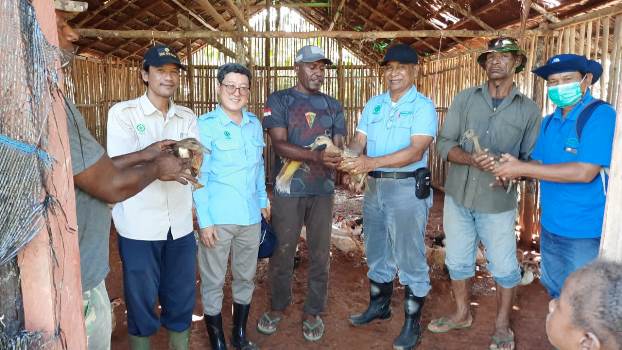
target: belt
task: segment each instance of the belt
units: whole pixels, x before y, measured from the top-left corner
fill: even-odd
[[[368,173],[368,175],[374,178],[382,178],[399,179],[403,179],[411,177],[414,177],[414,172],[388,172],[376,171],[372,171]]]

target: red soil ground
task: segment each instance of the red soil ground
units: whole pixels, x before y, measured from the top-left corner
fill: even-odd
[[[393,316],[390,320],[374,323],[366,327],[358,328],[351,327],[347,320],[349,314],[363,310],[368,302],[368,287],[365,261],[360,252],[345,254],[333,248],[332,253],[329,293],[327,311],[324,317],[326,332],[322,340],[314,344],[304,340],[301,331],[302,308],[305,296],[308,261],[305,253],[306,247],[301,243],[302,260],[300,266],[296,269],[293,286],[294,296],[293,303],[287,311],[287,318],[281,322],[277,333],[271,336],[260,335],[255,329],[255,322],[269,305],[267,275],[267,261],[261,261],[258,267],[257,280],[248,328],[249,337],[263,349],[392,349],[391,345],[400,330],[404,318],[402,308],[403,288],[398,288],[392,302]],[[488,349],[496,311],[496,304],[492,279],[484,272],[478,272],[473,288],[472,308],[474,315],[474,324],[470,329],[457,331],[443,335],[438,335],[425,331],[418,350],[453,350]],[[533,284],[518,288],[513,317],[513,328],[516,335],[517,350],[529,350],[552,349],[545,336],[545,318],[548,307],[548,296],[537,280]],[[431,272],[433,288],[426,302],[423,315],[423,324],[427,325],[431,319],[451,312],[453,304],[448,276],[436,267]],[[111,243],[111,272],[106,281],[111,299],[123,297],[121,264],[118,253],[116,234],[112,234]],[[200,281],[197,277],[197,296],[191,335],[191,349],[209,349],[209,341],[202,318],[201,300],[198,290]],[[112,337],[112,349],[128,349],[125,307],[122,303],[115,311],[116,325]],[[428,236],[442,228],[442,194],[437,194],[428,225]],[[229,280],[226,285],[223,312],[226,334],[230,334],[231,314],[231,294]],[[152,340],[153,349],[167,349],[167,335],[163,329]]]

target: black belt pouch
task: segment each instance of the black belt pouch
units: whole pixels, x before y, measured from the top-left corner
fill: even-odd
[[[415,170],[414,174],[416,185],[415,194],[418,199],[425,199],[429,197],[431,192],[431,173],[429,169],[425,167]]]

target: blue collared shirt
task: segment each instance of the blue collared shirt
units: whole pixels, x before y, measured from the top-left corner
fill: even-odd
[[[437,114],[433,103],[430,99],[419,93],[413,85],[396,103],[392,103],[389,92],[375,96],[369,100],[364,109],[356,130],[366,135],[367,141],[367,155],[371,157],[378,157],[394,153],[411,145],[411,136],[420,135],[435,137],[437,130]],[[427,149],[421,160],[399,168],[378,168],[377,171],[400,172],[414,171],[419,168],[427,166],[428,154]]]
[[[200,116],[198,122],[200,141],[210,152],[205,154],[198,181],[206,187],[196,190],[193,194],[200,229],[210,226],[226,224],[249,225],[259,223],[261,219],[260,208],[267,208],[268,200],[266,191],[263,152],[264,144],[263,132],[260,121],[252,113],[244,111],[240,125],[233,122],[219,106],[215,110]]]
[[[592,99],[589,89],[580,102],[562,119],[562,109],[557,108],[554,113],[543,119],[539,137],[532,155],[533,159],[538,160],[545,164],[555,164],[571,162],[578,162],[594,164],[604,167],[609,167],[611,158],[616,116],[615,111],[608,105],[602,105],[596,108],[588,122],[584,126],[580,140],[576,132],[576,121],[581,111]],[[541,202],[542,214],[541,223],[547,230],[560,236],[571,238],[593,238],[601,235],[605,203],[605,197],[601,177],[597,175],[590,183],[560,183],[541,180]]]

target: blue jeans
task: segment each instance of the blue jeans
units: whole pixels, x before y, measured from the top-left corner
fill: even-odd
[[[196,258],[197,247],[195,237],[192,233],[174,240],[169,230],[167,241],[146,241],[129,239],[119,236],[119,247],[123,270],[124,293],[127,309],[128,334],[136,336],[150,336],[156,333],[161,325],[171,331],[182,332],[191,326],[193,308],[195,303]],[[159,318],[155,310],[158,300],[162,308]]]
[[[552,298],[558,298],[566,278],[573,272],[586,265],[598,257],[600,242],[600,238],[575,239],[559,236],[547,230],[541,225],[541,282]]]
[[[416,296],[423,297],[431,290],[425,251],[424,236],[428,216],[428,212],[432,202],[432,195],[427,199],[422,200],[415,197],[415,178],[397,179],[377,179],[369,177],[363,205],[365,244],[368,268],[368,277],[375,282],[384,283],[393,281],[397,273],[401,285],[408,285]]]
[[[445,242],[446,248],[446,263],[452,280],[463,280],[474,276],[477,252],[477,248],[480,241],[484,244],[486,251],[487,267],[498,284],[504,288],[513,288],[520,282],[521,276],[516,254],[516,236],[514,231],[516,215],[516,209],[499,213],[484,213],[466,208],[455,202],[451,196],[445,195],[443,222],[446,238]]]

